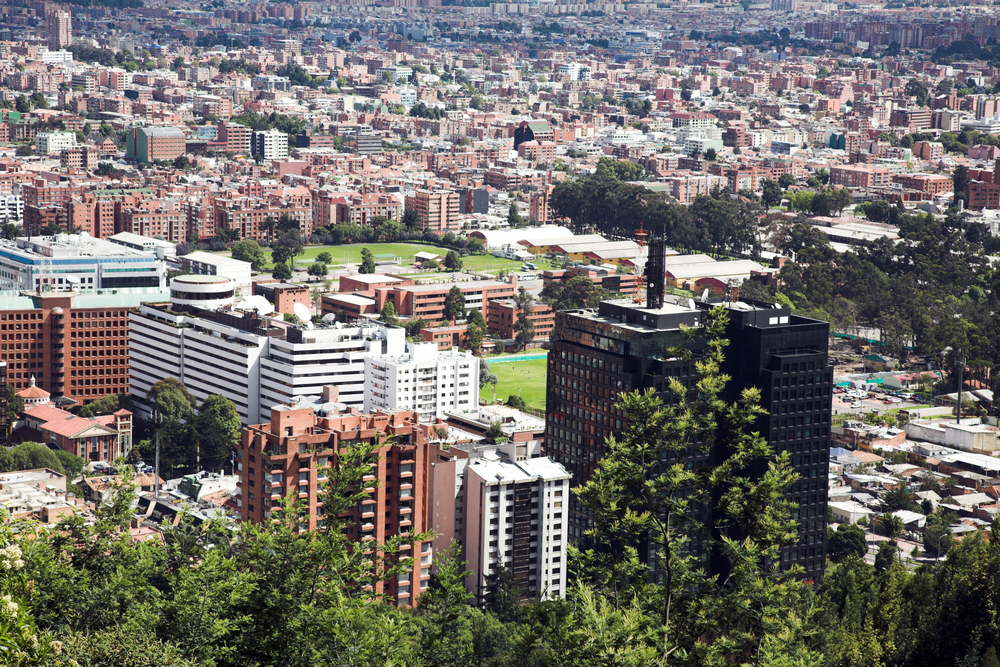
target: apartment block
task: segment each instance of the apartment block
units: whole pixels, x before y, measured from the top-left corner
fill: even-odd
[[[126,142],[126,151],[127,157],[141,163],[151,163],[157,160],[172,160],[184,154],[186,149],[185,136],[182,130],[174,127],[132,127],[128,132]]]
[[[419,215],[420,231],[431,231],[442,234],[447,231],[459,231],[461,224],[459,217],[460,195],[453,191],[430,190],[418,189],[413,194],[406,197],[406,207],[416,210]]]
[[[487,324],[489,331],[505,339],[513,339],[516,334],[514,327],[518,320],[520,312],[512,299],[504,299],[500,300],[491,300],[488,307]],[[534,325],[535,339],[547,339],[554,327],[555,315],[551,304],[538,302],[532,306],[528,319]]]
[[[426,422],[443,418],[446,412],[471,409],[479,404],[479,360],[468,351],[460,352],[457,348],[439,352],[437,343],[407,343],[406,353],[398,356],[381,355],[365,358],[365,384],[367,388],[364,401],[364,412],[392,409],[413,410]]]
[[[440,284],[393,286],[382,291],[375,289],[380,312],[386,300],[392,301],[397,313],[405,317],[422,319],[429,324],[437,324],[444,319],[444,306],[445,298],[452,287],[457,286],[465,298],[465,310],[477,309],[488,319],[490,301],[513,298],[517,284],[497,281],[473,281],[454,285]]]
[[[71,148],[76,145],[76,138],[74,133],[70,132],[39,132],[35,138],[35,144],[37,152],[45,155],[60,154],[63,150]]]
[[[272,129],[267,131],[253,132],[252,139],[253,151],[253,155],[267,160],[283,160],[288,158],[288,138],[286,134],[276,129]]]
[[[546,457],[517,461],[503,460],[493,451],[469,462],[466,472],[464,504],[465,512],[464,555],[473,573],[465,582],[476,604],[484,603],[486,579],[501,566],[511,571],[515,583],[526,598],[564,598],[566,589],[568,533],[566,529],[571,475],[562,465]]]
[[[143,289],[121,289],[113,292],[80,293],[64,291],[21,292],[19,296],[8,297],[0,314],[0,359],[6,362],[7,380],[17,390],[27,389],[34,377],[38,387],[47,391],[54,397],[67,397],[82,403],[90,402],[111,393],[127,393],[129,377],[127,320],[129,312],[145,300],[163,296]]]
[[[221,145],[222,150],[226,152],[247,154],[251,152],[252,136],[252,131],[245,126],[223,120],[218,122],[217,135],[217,140]]]
[[[830,168],[830,184],[854,188],[888,187],[892,181],[893,172],[887,168],[838,166]]]
[[[428,526],[429,449],[414,412],[395,411],[364,414],[341,403],[328,391],[318,396],[272,407],[268,422],[245,426],[236,451],[241,489],[240,511],[242,520],[263,523],[282,511],[281,500],[289,494],[295,494],[303,506],[303,524],[311,530],[323,527],[327,521],[323,507],[323,490],[329,470],[337,465],[337,457],[351,446],[366,446],[374,440],[378,445],[367,460],[372,472],[364,477],[366,496],[355,509],[337,517],[346,521],[345,534],[362,545],[370,545],[373,549],[393,536],[424,532]],[[433,556],[432,541],[417,542],[403,551],[413,559],[412,568],[395,579],[377,584],[376,592],[388,595],[400,606],[416,606],[421,592],[428,587]]]

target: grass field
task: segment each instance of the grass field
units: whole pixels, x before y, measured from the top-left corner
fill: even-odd
[[[349,264],[361,264],[361,249],[367,247],[376,255],[394,255],[399,257],[405,262],[412,262],[414,255],[419,252],[424,251],[434,252],[443,256],[449,249],[429,244],[411,243],[380,243],[378,244],[359,244],[332,246],[307,246],[303,254],[296,256],[295,261],[296,265],[306,265],[311,264],[319,253],[326,252],[330,254],[332,259],[331,266]],[[270,258],[271,250],[265,247],[264,251]],[[273,268],[273,264],[269,263],[267,269]]]
[[[546,359],[519,361],[504,363],[503,357],[489,359],[491,372],[497,375],[496,398],[505,400],[512,394],[516,395],[520,387],[520,395],[526,402],[530,409],[540,412],[545,412],[547,363]],[[481,397],[492,399],[491,389],[488,385],[481,392]]]

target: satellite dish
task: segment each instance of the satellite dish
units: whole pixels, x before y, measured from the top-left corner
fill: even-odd
[[[700,299],[701,302],[704,303],[708,301],[709,292],[709,288],[706,287],[704,290]]]
[[[80,278],[76,276],[67,276],[65,279],[67,283],[72,284],[79,284],[80,282]]]
[[[333,312],[322,316],[322,322],[329,324],[336,321],[336,316]]]
[[[312,316],[310,310],[303,303],[294,303],[293,310],[296,317],[301,323],[306,324],[311,322]]]

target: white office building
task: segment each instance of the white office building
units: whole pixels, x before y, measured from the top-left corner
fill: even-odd
[[[136,250],[82,233],[74,235],[24,237],[13,240],[0,240],[0,290],[48,290],[71,289],[79,291],[125,288],[166,288],[166,264],[155,253]]]
[[[376,78],[378,82],[390,85],[394,85],[408,82],[412,76],[413,72],[412,68],[401,66],[389,66],[376,69]]]
[[[405,354],[394,356],[374,356],[365,358],[365,383],[369,390],[365,393],[364,412],[371,413],[381,409],[416,410],[422,421],[429,422],[437,418],[443,418],[446,412],[469,410],[478,405],[479,395],[479,361],[468,351],[461,352],[456,349],[441,352],[435,343],[407,343]]]
[[[564,515],[568,510],[571,474],[561,465],[546,457],[514,462],[504,460],[494,452],[488,452],[469,462],[466,471],[465,496],[466,528],[463,542],[470,569],[474,574],[466,579],[466,586],[477,604],[482,604],[486,578],[501,565],[512,573],[514,580],[526,598],[542,597],[565,598],[567,566],[566,557],[567,533]]]
[[[292,402],[295,397],[320,395],[325,385],[337,387],[337,401],[360,409],[364,403],[365,357],[382,354],[399,355],[404,351],[405,329],[368,322],[354,326],[338,324],[322,325],[290,324],[249,308],[260,300],[239,301],[234,281],[223,277],[187,275],[171,280],[171,303],[143,305],[129,316],[130,390],[140,412],[148,415],[145,399],[151,385],[170,376],[179,379],[200,402],[214,393],[233,399],[243,424],[267,423],[272,405]]]
[[[36,135],[35,141],[36,151],[41,154],[49,155],[54,154],[59,155],[63,149],[73,148],[76,144],[76,138],[74,132],[41,132]]]
[[[239,290],[245,293],[249,293],[252,280],[251,263],[226,256],[200,251],[196,251],[175,258],[174,262],[179,269],[188,273],[200,275],[210,275],[226,277],[235,281]]]
[[[265,131],[254,131],[252,137],[252,154],[256,157],[260,157],[266,160],[283,160],[288,158],[288,138],[286,134],[276,129],[272,129]]]
[[[9,195],[0,195],[0,224],[23,224],[24,204],[21,194],[11,194]]]

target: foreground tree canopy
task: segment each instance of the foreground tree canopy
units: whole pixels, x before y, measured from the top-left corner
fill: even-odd
[[[127,477],[90,522],[73,515],[55,527],[3,517],[0,535],[0,664],[18,666],[256,667],[369,666],[613,667],[758,665],[774,667],[910,667],[996,664],[997,624],[992,610],[1000,607],[1000,540],[972,534],[951,548],[942,564],[907,572],[888,545],[872,567],[860,559],[858,537],[845,529],[835,564],[818,584],[807,585],[774,565],[779,548],[797,538],[784,491],[795,479],[785,454],[776,456],[751,426],[761,413],[756,390],[747,390],[734,405],[722,401],[725,312],[716,309],[707,320],[695,387],[688,391],[674,381],[664,398],[636,392],[620,397],[629,425],[607,444],[607,455],[578,495],[596,519],[584,547],[569,550],[567,599],[518,603],[520,595],[509,573],[499,570],[487,579],[486,609],[470,608],[464,582],[469,570],[456,545],[436,554],[435,574],[414,612],[372,593],[410,564],[408,545],[429,535],[400,535],[364,553],[344,532],[343,512],[358,505],[372,443],[344,450],[330,469],[324,493],[325,520],[315,532],[299,531],[299,508],[291,497],[273,512],[279,521],[265,525],[183,521],[165,529],[163,541],[132,541],[129,529],[135,495]],[[165,412],[192,414],[202,429],[224,434],[205,438],[206,447],[228,440],[229,406],[214,396],[196,409],[178,382],[164,382],[157,391]],[[707,468],[687,464],[714,443],[725,444],[732,455]],[[724,564],[722,576],[708,575],[694,543]],[[651,580],[639,552],[652,545],[661,575]],[[741,471],[764,459],[763,474],[748,479]],[[697,508],[713,497],[717,511],[708,517]]]

